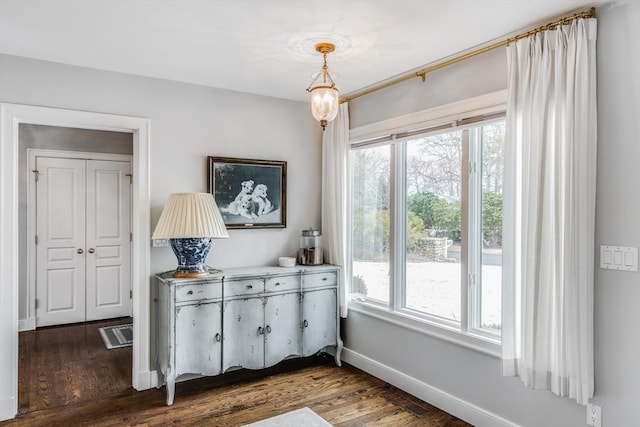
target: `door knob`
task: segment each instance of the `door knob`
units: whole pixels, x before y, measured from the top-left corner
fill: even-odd
[[[83,254],[84,252],[82,248],[78,248],[77,251],[78,254]]]
[[[88,251],[88,253],[93,254],[95,251],[95,249],[93,248],[89,248]]]

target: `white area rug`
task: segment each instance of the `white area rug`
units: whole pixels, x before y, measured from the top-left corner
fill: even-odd
[[[310,409],[306,407],[289,412],[263,420],[246,425],[243,427],[331,427],[331,424],[326,421]]]

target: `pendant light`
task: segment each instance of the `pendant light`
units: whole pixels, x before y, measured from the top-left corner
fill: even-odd
[[[310,93],[311,110],[314,118],[319,121],[324,131],[328,122],[333,120],[336,116],[339,108],[339,92],[329,72],[327,64],[327,55],[335,50],[335,44],[324,42],[316,44],[315,50],[323,55],[323,66],[320,72],[313,80],[306,90]]]

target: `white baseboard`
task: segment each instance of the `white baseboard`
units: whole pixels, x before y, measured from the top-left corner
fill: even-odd
[[[17,413],[17,403],[14,398],[8,397],[10,398],[0,398],[0,421],[12,419],[16,417]]]
[[[390,384],[471,424],[478,427],[518,427],[518,425],[477,406],[394,369],[347,348],[343,348],[342,360]]]
[[[156,370],[152,370],[154,371],[150,371],[150,386],[151,388],[156,387],[158,387],[158,375]]]
[[[158,387],[158,375],[157,370],[153,370],[148,372],[144,374],[144,378],[146,381],[148,373],[148,381],[143,385],[148,385],[147,389],[154,388]],[[177,383],[193,379],[202,378],[202,375],[192,374],[184,374],[175,380]],[[138,391],[146,390],[145,389],[139,388]],[[164,384],[159,385],[163,386]]]
[[[148,390],[153,387],[157,384],[157,375],[155,370],[153,371],[146,371],[138,372],[137,377],[136,376],[137,381],[134,381],[133,387],[138,391]]]
[[[19,319],[18,322],[19,332],[26,331],[35,330],[36,328],[36,322],[35,317],[30,317],[32,318],[23,319]]]

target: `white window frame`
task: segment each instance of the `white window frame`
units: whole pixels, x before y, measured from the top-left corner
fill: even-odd
[[[462,259],[461,312],[460,323],[406,308],[406,299],[404,268],[393,268],[394,263],[404,264],[406,215],[397,215],[406,205],[406,174],[403,169],[406,163],[406,141],[422,136],[456,130],[463,130],[463,143],[469,147],[463,150],[463,154],[470,154],[472,158],[463,158],[462,171],[463,177],[468,173],[469,179],[463,179],[462,225],[464,234],[470,220],[474,221],[474,227],[480,227],[481,213],[481,202],[478,198],[477,186],[481,184],[481,177],[473,163],[482,159],[476,144],[469,144],[471,132],[475,138],[481,137],[478,128],[495,120],[468,123],[466,119],[473,118],[491,117],[506,111],[506,90],[505,90],[352,129],[350,133],[350,147],[373,146],[384,142],[390,146],[391,162],[390,174],[391,218],[390,242],[391,246],[390,263],[391,271],[389,287],[389,305],[358,296],[349,300],[350,309],[394,324],[470,348],[489,355],[500,357],[500,334],[481,327],[480,296],[481,288],[474,284],[473,276],[481,271],[481,255],[478,250],[469,252],[467,245],[478,248],[477,233],[468,234],[473,241],[463,238]],[[477,214],[466,217],[471,208]],[[476,191],[469,191],[470,186]]]

